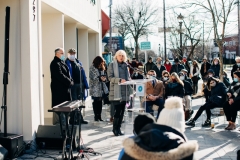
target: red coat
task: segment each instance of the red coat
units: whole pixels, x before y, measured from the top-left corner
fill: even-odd
[[[165,63],[164,66],[165,66],[167,71],[170,72],[172,65],[170,63],[168,64]]]

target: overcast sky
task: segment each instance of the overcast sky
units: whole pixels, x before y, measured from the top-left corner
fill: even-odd
[[[160,19],[159,25],[155,26],[152,28],[156,33],[154,36],[148,36],[148,40],[151,41],[152,45],[152,49],[158,52],[158,48],[160,43],[161,47],[163,46],[163,33],[157,33],[157,32],[157,28],[163,26],[163,22],[162,18],[163,8],[162,6],[163,0],[151,0],[154,4],[155,2],[158,7],[159,5],[159,16],[161,20]],[[237,7],[235,7],[230,16],[227,28],[226,34],[236,34],[238,33],[237,16]],[[167,8],[166,15],[166,20],[169,21],[168,17],[170,16],[174,16],[171,8],[172,8],[173,4],[176,5],[180,4],[182,0],[166,0],[166,10]],[[203,13],[200,18],[197,14],[195,17],[200,20],[198,21],[205,22],[205,31],[209,30],[209,29],[212,25],[209,18],[205,16],[205,18]],[[101,0],[102,9],[108,16],[109,14],[109,0]],[[194,10],[191,9],[187,9],[175,8],[175,12],[180,13],[183,15],[186,15]],[[113,5],[112,6],[113,9],[111,10],[113,11],[115,6],[120,5],[127,0],[112,0]],[[140,43],[142,41],[146,41],[146,37],[144,37],[140,39]],[[172,24],[169,22],[168,21],[166,26],[172,27],[168,25]],[[130,44],[128,39],[128,42],[127,40],[126,45]],[[210,38],[213,37],[213,33],[211,36],[210,34]],[[168,45],[167,48],[169,48]]]

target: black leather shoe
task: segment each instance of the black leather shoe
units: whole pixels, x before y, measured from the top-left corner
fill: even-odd
[[[189,126],[195,127],[195,121],[192,119],[189,120],[189,121],[185,123],[188,127]]]
[[[84,120],[83,121],[82,119],[81,124],[88,124],[88,122]]]
[[[211,120],[206,120],[204,123],[203,125],[202,123],[202,127],[210,127],[211,125]]]
[[[119,136],[124,135],[124,132],[123,134],[120,128],[118,130],[118,134]]]

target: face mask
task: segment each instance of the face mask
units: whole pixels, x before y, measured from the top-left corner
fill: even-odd
[[[166,62],[166,64],[169,64],[169,62]]]
[[[184,59],[183,58],[183,62],[186,62],[188,60]]]
[[[65,60],[65,56],[63,55],[62,54],[60,58],[63,62]]]
[[[214,62],[215,65],[219,64],[217,63],[219,62]]]
[[[168,80],[168,77],[163,77],[163,80],[166,81]]]
[[[208,77],[213,77],[213,75],[211,74],[209,74]]]
[[[212,83],[211,82],[210,86],[215,87],[216,86],[216,82]]]
[[[136,72],[135,76],[138,76],[138,72]]]
[[[150,76],[150,79],[155,80],[155,76]]]
[[[68,55],[68,58],[71,60],[75,60],[75,55]]]
[[[184,80],[186,78],[184,76],[180,76],[180,80]]]
[[[240,63],[238,63],[237,64],[240,68]]]
[[[234,82],[238,82],[238,78],[234,78],[233,80]]]

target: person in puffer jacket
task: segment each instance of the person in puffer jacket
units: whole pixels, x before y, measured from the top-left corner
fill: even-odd
[[[143,127],[137,136],[130,138],[125,139],[123,142],[124,149],[124,153],[121,158],[121,160],[193,160],[193,153],[198,150],[198,145],[197,141],[189,141],[184,134],[185,128],[184,112],[182,106],[182,99],[178,97],[173,97],[168,99],[167,99],[165,103],[165,107],[160,114],[158,119],[157,124],[151,123],[153,124],[148,124]],[[170,119],[169,117],[175,117]]]

